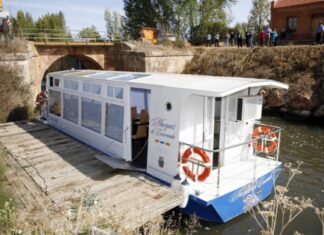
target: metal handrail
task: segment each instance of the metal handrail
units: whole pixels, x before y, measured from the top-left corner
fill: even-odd
[[[209,149],[197,146],[193,144],[186,143],[186,142],[179,141],[179,142],[181,145],[185,145],[193,148],[197,148],[204,151],[212,153],[215,153],[227,150],[233,148],[243,145],[255,142],[259,140],[264,138],[264,136],[263,136],[258,137],[260,138],[253,139],[249,141],[248,141],[233,145],[224,148],[214,149]],[[280,128],[266,135],[265,136],[271,136],[269,135],[277,133],[284,129],[277,127]]]
[[[257,125],[269,127],[276,129],[270,133],[251,140],[240,143],[226,147],[217,149],[209,149],[197,146],[193,144],[186,143],[181,141],[179,141],[179,150],[182,144],[190,147],[193,148],[197,148],[204,151],[212,153],[219,153],[219,152],[238,147],[244,145],[256,142],[259,140],[263,139],[268,136],[270,136],[273,134],[278,133],[278,137],[277,141],[278,141],[276,156],[276,162],[278,162],[281,136],[281,132],[283,129],[279,127],[267,124],[260,123],[256,123]],[[219,195],[220,183],[220,171],[221,167],[220,166],[212,169],[217,169],[217,176],[216,191],[216,195],[218,196]],[[254,166],[254,170],[253,177],[255,181],[256,175],[256,163],[257,157],[255,154]],[[182,159],[180,159],[180,164],[182,161]],[[179,158],[182,158],[181,154]]]

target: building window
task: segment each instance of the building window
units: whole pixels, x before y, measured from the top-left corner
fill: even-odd
[[[123,129],[124,111],[124,107],[122,106],[117,105],[113,104],[106,104],[106,120],[105,135],[110,138],[115,140],[121,143],[123,142]]]
[[[98,133],[101,133],[101,102],[85,98],[82,98],[82,126],[83,126]]]
[[[63,94],[63,118],[72,122],[78,124],[79,110],[79,97],[74,95],[68,94]]]
[[[289,17],[288,20],[288,30],[292,31],[292,32],[296,31],[297,27],[297,17]]]

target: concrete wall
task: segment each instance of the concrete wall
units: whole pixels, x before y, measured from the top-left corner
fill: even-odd
[[[310,39],[315,39],[315,31],[319,21],[324,22],[324,1],[321,2],[310,4],[289,7],[277,8],[271,8],[271,26],[274,30],[275,27],[279,33],[283,28],[287,30],[287,21],[289,17],[297,17],[297,28],[295,32],[293,32],[291,39],[297,40]]]

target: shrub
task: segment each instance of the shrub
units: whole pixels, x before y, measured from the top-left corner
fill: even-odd
[[[0,85],[0,108],[0,122],[15,121],[26,119],[32,114],[32,98],[28,83],[24,82],[22,74],[20,74],[18,69],[12,66],[4,65],[0,65]]]

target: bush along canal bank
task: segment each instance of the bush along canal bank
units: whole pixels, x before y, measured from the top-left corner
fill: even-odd
[[[222,76],[245,77],[270,79],[286,83],[290,86],[288,92],[276,89],[266,89],[262,91],[264,98],[264,110],[268,114],[280,113],[285,115],[289,115],[297,119],[306,119],[317,120],[319,123],[324,120],[324,46],[286,46],[284,47],[257,47],[253,49],[221,48],[210,49],[206,48],[198,48],[191,62],[187,64],[184,73],[191,74],[200,74]]]

